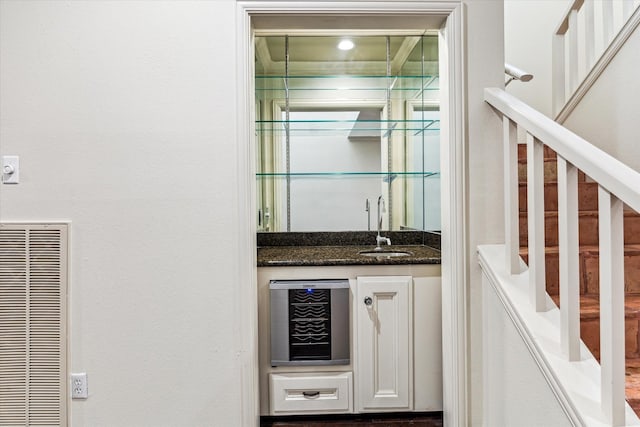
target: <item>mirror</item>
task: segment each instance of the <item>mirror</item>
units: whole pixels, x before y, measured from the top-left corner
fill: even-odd
[[[255,70],[258,231],[351,231],[374,230],[440,230],[440,158],[438,52],[437,35],[369,36],[345,37],[343,36],[256,36],[255,46],[256,58]],[[338,46],[348,39],[352,46],[343,50]]]

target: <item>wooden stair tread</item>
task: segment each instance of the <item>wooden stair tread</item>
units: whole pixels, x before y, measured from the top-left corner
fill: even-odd
[[[640,244],[624,244],[624,251],[625,255],[633,255],[640,254]],[[585,253],[597,255],[599,252],[599,246],[595,245],[580,245],[579,250],[581,254]],[[545,246],[545,254],[559,254],[559,246]],[[524,246],[525,247],[520,247],[519,251],[520,255],[528,255],[528,247]]]
[[[581,216],[598,217],[598,210],[586,209],[584,210],[579,210],[577,215]],[[632,210],[623,210],[623,217],[640,217],[640,213],[636,212]],[[558,217],[558,210],[553,210],[551,211],[545,211],[544,213],[545,217]],[[528,213],[525,211],[519,211],[519,215],[522,217],[526,217]]]

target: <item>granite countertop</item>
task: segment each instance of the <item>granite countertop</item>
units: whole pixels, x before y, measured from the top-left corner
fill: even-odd
[[[439,233],[415,231],[401,231],[399,232],[385,232],[385,237],[390,237],[392,245],[385,245],[382,251],[399,251],[410,252],[410,256],[394,257],[363,256],[358,252],[363,251],[371,251],[375,249],[376,232],[299,232],[277,233],[258,233],[257,266],[328,266],[351,265],[394,265],[417,264],[440,264],[441,258]]]
[[[440,251],[431,247],[422,245],[400,245],[384,246],[383,251],[403,251],[410,252],[411,256],[395,257],[370,257],[359,254],[360,251],[372,251],[376,246],[344,245],[346,246],[275,246],[259,247],[257,251],[257,266],[328,266],[351,265],[395,265],[418,264],[440,264],[441,260]]]

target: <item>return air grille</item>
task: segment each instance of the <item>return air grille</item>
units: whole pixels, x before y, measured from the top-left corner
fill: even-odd
[[[66,368],[66,297],[67,267],[67,224],[0,224],[0,426],[66,426],[67,373]]]

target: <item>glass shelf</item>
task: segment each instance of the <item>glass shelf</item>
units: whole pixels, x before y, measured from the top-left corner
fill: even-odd
[[[301,136],[306,133],[325,132],[337,134],[338,133],[351,132],[353,136],[374,136],[372,132],[380,132],[380,136],[386,136],[390,132],[411,132],[415,135],[425,131],[432,132],[439,132],[440,120],[292,120],[288,121],[278,120],[260,120],[255,123],[256,128],[256,132],[285,132],[287,123],[289,124],[289,131]]]
[[[266,231],[329,230],[367,230],[368,215],[364,211],[365,201],[377,200],[381,194],[388,200],[388,213],[385,219],[391,229],[439,229],[440,171],[440,121],[439,106],[440,90],[437,36],[364,36],[352,38],[358,48],[347,52],[334,49],[341,36],[293,36],[275,35],[255,38],[256,74],[254,79],[256,160],[257,166],[256,180],[258,217],[267,221]]]
[[[424,92],[437,92],[439,88],[439,76],[400,76],[338,75],[291,76],[287,77],[280,75],[257,75],[255,82],[255,91],[258,98],[284,98],[288,95],[289,99],[293,101],[301,99],[313,99],[368,100],[386,100],[388,90],[391,99],[419,99]]]
[[[389,88],[393,90],[439,90],[439,76],[426,75],[422,76],[410,76],[398,75],[394,76],[378,75],[292,75],[288,76],[280,75],[256,75],[256,89],[283,90],[287,88],[287,78],[289,90],[347,89],[360,90],[366,89],[375,90],[385,90]]]
[[[385,179],[392,178],[392,180],[398,177],[403,178],[425,178],[438,177],[441,172],[292,172],[290,173],[282,172],[272,173],[256,173],[256,178],[304,178],[327,177],[334,177],[338,178],[347,177],[356,177],[373,178],[380,177]]]

